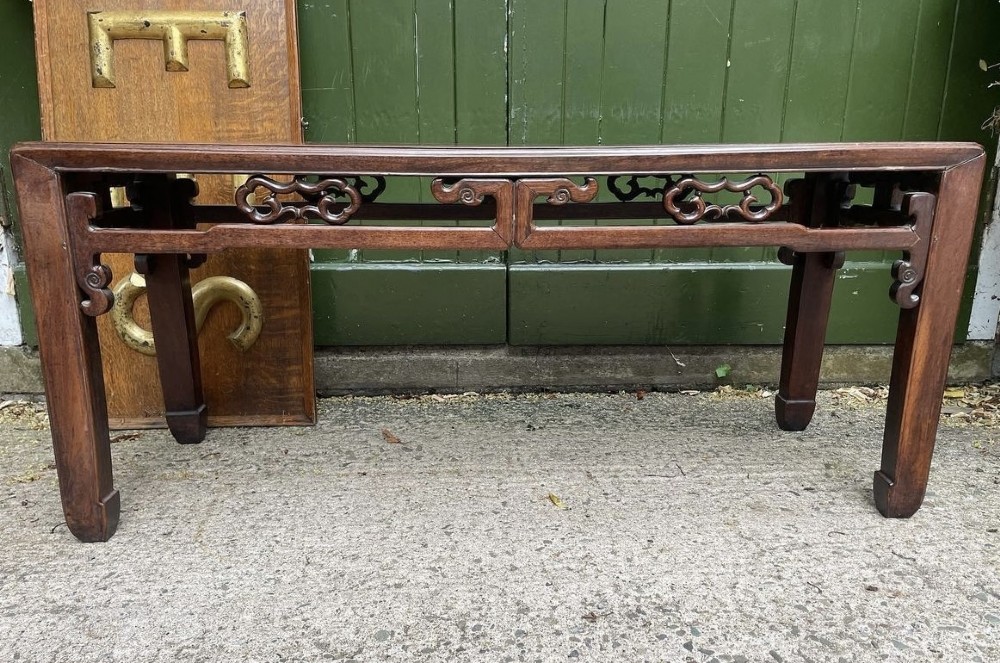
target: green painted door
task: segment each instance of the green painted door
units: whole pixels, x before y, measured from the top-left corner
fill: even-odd
[[[1000,100],[1000,90],[987,88],[995,76],[979,65],[1000,62],[1000,3],[981,0],[392,0],[302,0],[299,10],[306,137],[315,142],[520,145],[961,139],[991,145],[996,141],[979,126]],[[789,270],[777,263],[772,249],[706,249],[678,251],[421,252],[317,251],[313,273],[317,345],[403,344],[780,343]],[[829,343],[891,343],[897,311],[887,298],[889,255],[870,252],[850,255],[838,281]],[[0,133],[3,144],[37,136],[37,107],[31,95],[30,2],[13,0],[0,9],[8,56],[0,65],[0,97],[6,117]],[[427,180],[392,180],[385,200],[430,200]]]
[[[307,133],[309,141],[526,145],[959,139],[993,143],[980,126],[1000,98],[979,63],[1000,61],[999,4],[972,0],[520,0],[341,0],[303,4],[300,17]],[[777,264],[773,249],[709,249],[678,251],[511,251],[506,254],[356,252],[320,255],[316,268],[317,342],[329,344],[410,343],[616,344],[621,343],[778,343],[782,336],[789,269]],[[871,252],[852,255],[838,282],[830,343],[892,342],[898,310],[888,302],[888,263],[897,256]],[[427,185],[399,184],[402,197],[425,199]]]

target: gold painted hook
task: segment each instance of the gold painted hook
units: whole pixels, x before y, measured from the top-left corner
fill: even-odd
[[[200,331],[209,312],[216,304],[226,301],[236,304],[242,314],[240,326],[227,337],[236,348],[245,352],[255,343],[261,333],[263,322],[263,308],[260,298],[246,283],[231,277],[217,276],[204,279],[192,287],[196,329]],[[139,325],[133,318],[133,307],[138,298],[146,292],[145,278],[137,273],[133,273],[116,284],[114,291],[114,304],[110,314],[117,335],[131,349],[149,356],[155,356],[156,352],[153,334]]]
[[[113,41],[121,39],[163,40],[166,71],[184,72],[189,70],[188,46],[187,41],[192,39],[224,41],[230,88],[250,88],[248,28],[245,11],[88,11],[93,88],[115,88]]]

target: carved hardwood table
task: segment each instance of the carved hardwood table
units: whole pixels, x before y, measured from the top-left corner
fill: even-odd
[[[95,318],[113,307],[112,273],[101,261],[102,253],[133,253],[138,271],[144,272],[170,428],[178,442],[202,441],[206,422],[187,270],[207,255],[231,247],[465,249],[647,248],[773,246],[792,270],[776,417],[783,430],[804,430],[812,417],[835,273],[846,251],[871,249],[901,252],[888,277],[889,297],[900,307],[881,462],[873,483],[876,507],[887,517],[908,517],[918,510],[925,493],[985,160],[981,146],[961,143],[669,146],[602,148],[518,148],[44,144],[17,145],[11,155],[21,213],[27,267],[36,315],[58,477],[67,526],[81,541],[107,541],[119,520],[119,494],[113,485],[105,396]],[[176,173],[256,173],[235,194],[235,206],[192,205],[197,185]],[[387,176],[432,178],[433,204],[378,203]],[[553,219],[640,219],[669,219],[659,225],[554,225]],[[459,219],[451,226],[358,225],[365,219]],[[110,188],[126,186],[131,207],[112,208]],[[618,202],[593,202],[603,182]],[[866,205],[852,200],[860,187],[870,189]],[[783,191],[775,181],[779,174],[790,174]]]

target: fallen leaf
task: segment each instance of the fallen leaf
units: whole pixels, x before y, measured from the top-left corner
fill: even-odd
[[[559,497],[552,493],[548,493],[548,500],[555,506],[560,509],[566,509],[567,507],[566,503]]]
[[[402,440],[388,429],[386,428],[381,428],[381,433],[386,442],[393,444],[402,444]]]
[[[635,396],[637,400],[643,400],[647,392],[644,390],[639,390],[635,391]]]
[[[944,398],[962,398],[966,397],[967,393],[965,389],[956,387],[948,388],[944,391]]]
[[[728,363],[724,363],[717,367],[715,371],[717,378],[724,378],[728,376],[731,371],[731,367]]]
[[[131,433],[124,433],[116,435],[110,439],[110,443],[116,443],[133,440],[137,439],[141,437],[141,433],[137,432]]]

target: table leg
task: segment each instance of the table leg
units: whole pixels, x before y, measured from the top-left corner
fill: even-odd
[[[156,355],[164,401],[166,423],[175,439],[182,444],[199,443],[205,438],[207,427],[207,412],[202,385],[200,361],[189,274],[185,255],[139,255],[136,260],[138,270],[145,275],[151,325],[157,351]]]
[[[783,248],[779,253],[781,260],[793,267],[790,285],[778,392],[775,399],[775,416],[780,429],[800,432],[807,427],[814,413],[826,333],[837,269],[843,265],[844,253],[795,253]],[[845,184],[828,176],[808,174],[804,179],[790,181],[785,188],[791,199],[791,221],[810,227],[820,227],[836,223],[836,215]]]
[[[836,272],[843,259],[842,254],[826,253],[794,254],[782,357],[779,389],[775,399],[775,413],[779,428],[789,431],[802,431],[809,425],[815,409],[820,370]]]
[[[187,256],[182,254],[136,255],[136,269],[145,276],[151,325],[156,348],[156,357],[168,428],[176,440],[183,444],[198,443],[204,440],[207,427],[207,408],[205,402]],[[183,210],[197,194],[197,186],[193,180],[148,176],[134,182],[128,190],[133,203],[141,206],[152,228],[164,230],[182,229],[190,227]]]
[[[114,488],[101,357],[95,318],[82,311],[69,225],[67,205],[79,204],[78,213],[96,209],[95,198],[75,193],[65,205],[60,181],[55,173],[28,159],[16,157],[11,160],[16,173],[27,269],[34,306],[53,446],[64,514],[68,528],[81,542],[107,541],[116,530],[119,517],[119,494]]]
[[[909,517],[918,510],[924,498],[935,441],[955,326],[965,278],[966,260],[970,249],[978,204],[977,192],[982,178],[985,157],[978,157],[943,173],[939,190],[925,273],[919,292],[920,302],[915,308],[902,310],[899,318],[887,410],[881,465],[874,478],[874,498],[878,510],[887,517]]]

